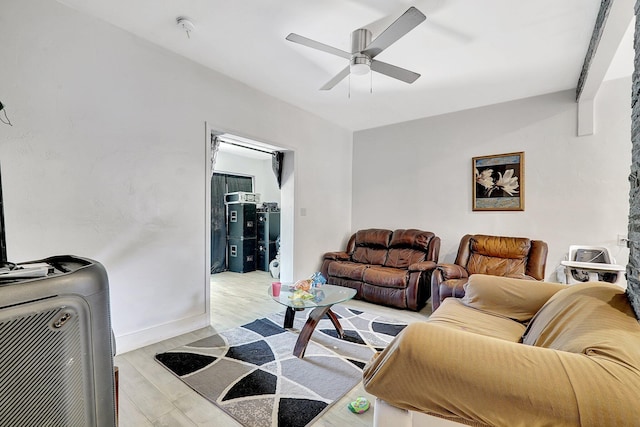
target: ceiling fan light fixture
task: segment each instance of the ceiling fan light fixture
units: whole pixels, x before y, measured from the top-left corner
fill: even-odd
[[[356,75],[364,75],[370,72],[371,63],[371,59],[364,55],[356,55],[351,59],[350,66],[350,72]]]

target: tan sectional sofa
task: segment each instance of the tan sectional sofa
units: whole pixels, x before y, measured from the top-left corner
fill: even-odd
[[[357,290],[356,298],[379,304],[417,311],[424,307],[430,295],[431,274],[438,260],[440,245],[440,239],[431,232],[413,229],[388,230],[384,229],[367,229],[358,231],[352,235],[344,251],[324,253],[321,272],[330,284],[353,288]]]
[[[469,279],[463,299],[447,298],[426,322],[411,323],[388,347],[369,362],[363,373],[363,383],[368,392],[378,397],[374,410],[375,425],[413,426],[430,425],[527,426],[630,426],[640,424],[640,326],[622,288],[608,283],[590,282],[570,286],[551,283],[473,274]]]

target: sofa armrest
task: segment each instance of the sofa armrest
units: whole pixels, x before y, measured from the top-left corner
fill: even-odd
[[[437,264],[433,261],[424,261],[420,262],[411,264],[408,268],[408,270],[412,272],[415,271],[421,271],[419,272],[429,271],[433,270],[436,266]]]
[[[478,274],[472,274],[464,287],[465,293],[461,303],[474,308],[502,315],[521,322],[529,321],[552,296],[559,291],[569,287],[563,284],[537,281],[531,278],[524,279]]]
[[[466,269],[459,265],[455,264],[439,264],[435,267],[441,272],[442,280],[466,278],[468,277],[468,273]]]
[[[400,408],[489,425],[522,425],[523,420],[536,420],[537,425],[580,425],[581,419],[574,391],[563,365],[567,363],[582,363],[583,355],[559,352],[479,335],[428,322],[410,323],[386,349],[371,360],[363,370],[363,383],[366,391]]]
[[[323,259],[338,260],[346,261],[351,259],[348,253],[341,251],[337,251],[335,252],[328,252],[323,255]]]
[[[442,300],[443,299],[451,295],[451,293],[447,294],[441,294],[440,287],[442,283],[448,280],[464,279],[468,277],[468,272],[464,268],[457,264],[451,264],[443,263],[437,265],[432,274],[431,281],[431,296],[432,310],[435,311],[439,306]]]
[[[537,280],[544,280],[546,263],[548,251],[547,243],[539,240],[531,240],[531,249],[528,256],[528,260],[526,268],[526,274],[533,277]]]

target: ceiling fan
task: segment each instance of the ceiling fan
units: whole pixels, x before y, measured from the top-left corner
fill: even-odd
[[[415,7],[411,7],[377,37],[372,41],[372,34],[370,30],[363,28],[357,29],[351,33],[351,53],[293,33],[287,35],[286,40],[319,50],[348,59],[350,64],[319,89],[322,90],[330,90],[351,73],[361,75],[367,73],[371,70],[408,83],[412,83],[421,75],[411,71],[374,59],[380,53],[425,20],[426,16]]]

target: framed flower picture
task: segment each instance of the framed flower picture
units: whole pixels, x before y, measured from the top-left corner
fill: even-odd
[[[473,165],[473,192],[472,207],[473,211],[524,211],[524,152],[512,153],[488,156],[474,157],[472,161]]]

